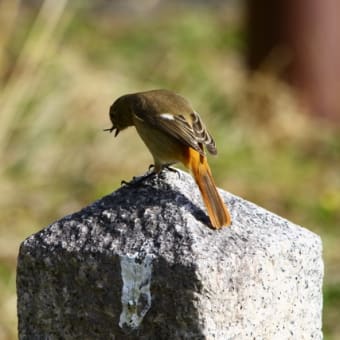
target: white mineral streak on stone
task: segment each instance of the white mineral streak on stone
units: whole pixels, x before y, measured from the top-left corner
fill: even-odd
[[[133,329],[137,329],[151,306],[151,297],[150,288],[152,272],[152,255],[147,255],[143,258],[140,258],[137,253],[131,256],[131,254],[120,256],[121,274],[123,283],[121,299],[122,306],[122,310],[120,317],[119,325],[121,328],[126,327]]]

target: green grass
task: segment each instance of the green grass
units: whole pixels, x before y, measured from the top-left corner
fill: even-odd
[[[20,24],[9,30],[5,45],[0,45],[1,86],[0,99],[2,106],[0,121],[1,194],[0,199],[0,298],[0,338],[16,339],[15,274],[16,258],[20,242],[29,235],[64,215],[75,211],[117,188],[121,180],[143,173],[152,160],[132,129],[116,139],[100,130],[109,126],[108,109],[114,98],[127,92],[163,87],[176,90],[189,98],[207,123],[218,144],[219,156],[210,158],[211,165],[219,186],[254,202],[318,233],[323,239],[326,270],[324,290],[324,330],[326,339],[340,338],[340,330],[338,325],[340,301],[339,288],[340,284],[339,265],[340,178],[339,165],[340,140],[337,128],[310,118],[298,108],[292,90],[275,79],[264,75],[248,78],[242,64],[241,54],[246,44],[239,20],[227,13],[204,10],[159,13],[157,17],[115,17],[94,15],[84,9],[67,8],[55,13],[56,2],[42,14],[20,11],[18,16]],[[54,16],[54,24],[48,19],[54,12]]]

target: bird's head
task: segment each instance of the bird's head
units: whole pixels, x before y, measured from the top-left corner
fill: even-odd
[[[119,132],[132,125],[133,125],[131,106],[132,104],[131,95],[125,95],[120,97],[111,105],[109,113],[111,122],[112,122],[112,127],[104,130],[104,131],[115,132],[114,136],[116,137],[119,133]]]

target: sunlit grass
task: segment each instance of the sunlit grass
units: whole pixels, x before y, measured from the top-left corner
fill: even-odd
[[[86,205],[117,188],[122,180],[144,172],[152,160],[132,128],[116,139],[101,130],[110,126],[108,109],[113,99],[126,92],[162,87],[173,89],[188,97],[207,123],[218,144],[219,156],[209,158],[218,185],[223,188],[257,203],[320,234],[323,238],[326,267],[324,320],[325,330],[330,339],[340,337],[337,321],[340,300],[336,287],[340,284],[339,267],[340,174],[338,170],[339,164],[340,141],[337,128],[311,119],[300,110],[290,89],[273,78],[259,75],[251,79],[247,78],[239,54],[245,44],[238,22],[222,13],[218,15],[209,11],[181,12],[175,16],[162,13],[154,20],[143,17],[113,18],[108,15],[100,17],[91,15],[84,10],[71,7],[68,1],[44,1],[44,7],[35,12],[8,6],[14,22],[8,24],[1,34],[6,37],[0,47],[1,79],[0,154],[1,158],[0,181],[2,192],[0,199],[1,218],[0,241],[0,316],[0,338],[16,339],[15,268],[19,244],[24,238],[53,221]]]

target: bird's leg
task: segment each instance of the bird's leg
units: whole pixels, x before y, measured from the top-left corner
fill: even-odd
[[[131,181],[128,182],[124,180],[121,181],[121,186],[124,185],[130,186],[134,185],[138,185],[142,183],[144,181],[153,176],[157,174],[155,171],[149,171],[153,168],[155,168],[155,165],[151,164],[148,169],[148,173],[147,174],[143,176],[138,178],[134,176]]]
[[[130,186],[135,185],[139,185],[146,180],[153,176],[157,176],[158,178],[162,178],[162,174],[164,169],[168,169],[167,170],[175,173],[178,174],[178,175],[180,179],[180,172],[176,169],[170,166],[173,164],[166,164],[159,166],[152,164],[148,167],[148,172],[147,174],[143,176],[138,178],[134,176],[131,181],[128,182],[124,180],[121,181],[121,186],[124,185]],[[153,169],[152,171],[150,170]]]

